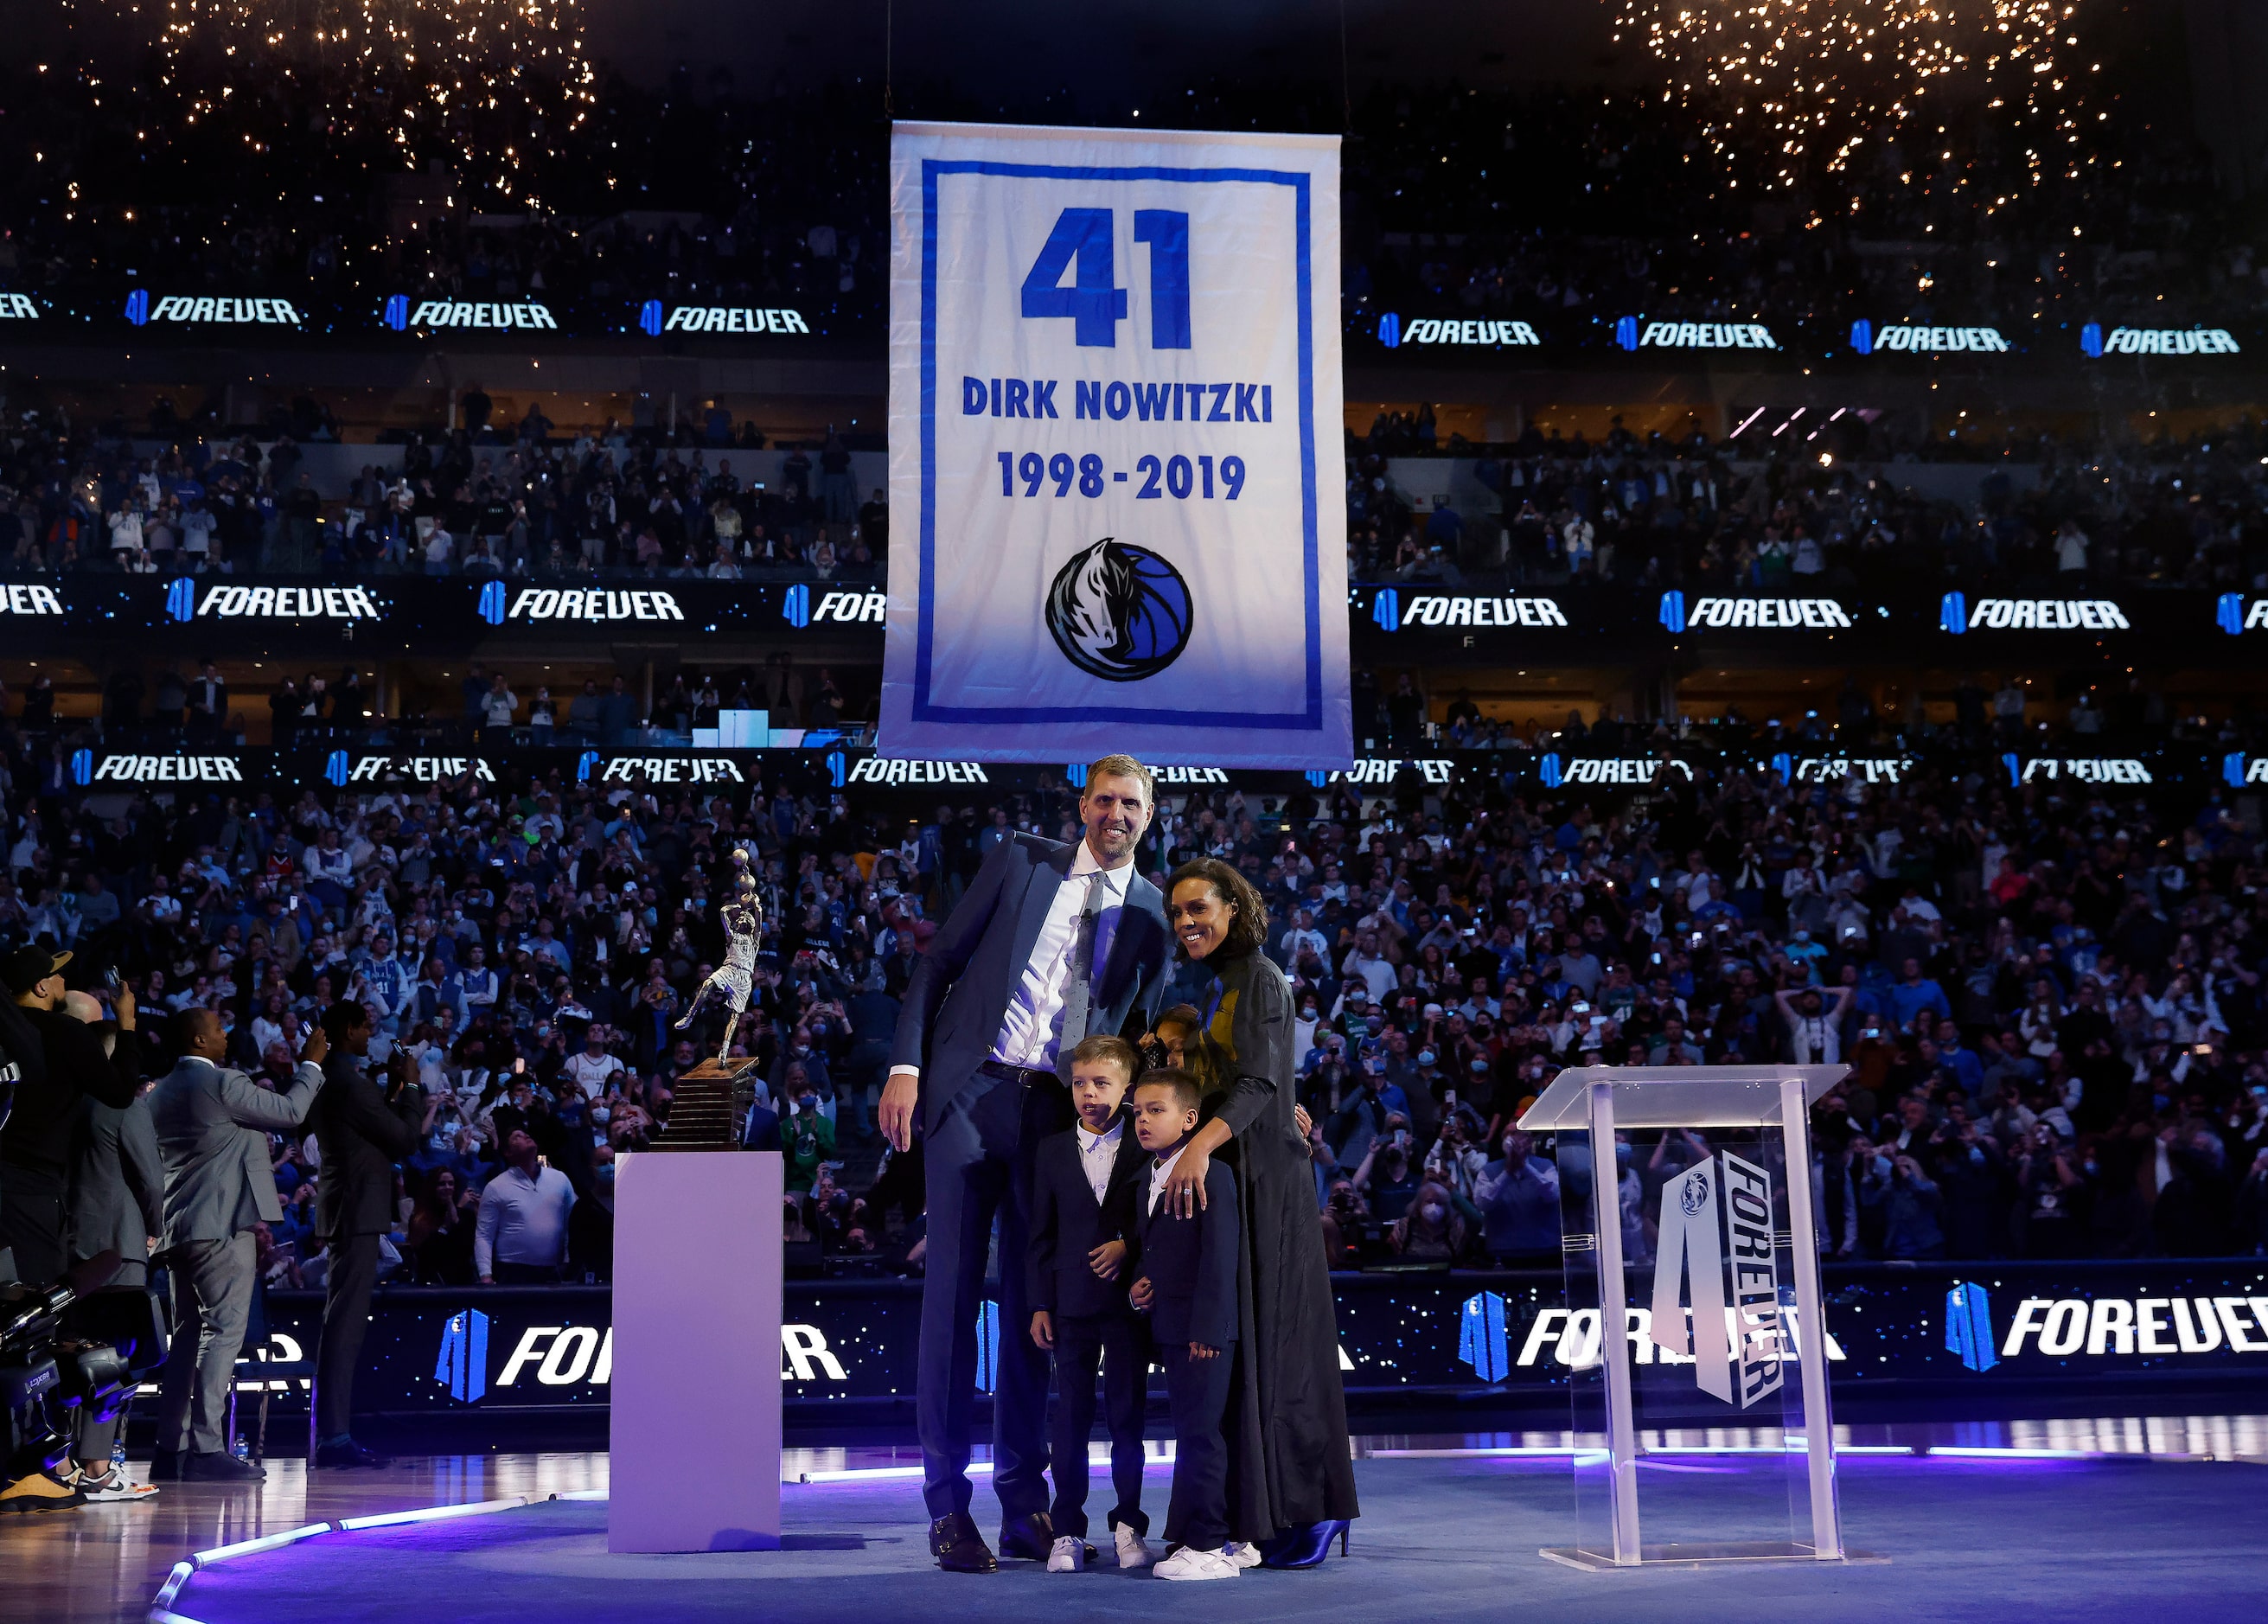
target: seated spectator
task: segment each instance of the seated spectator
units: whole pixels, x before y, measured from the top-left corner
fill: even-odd
[[[1466,1251],[1467,1219],[1456,1205],[1449,1189],[1430,1178],[1418,1186],[1406,1212],[1394,1222],[1388,1235],[1395,1256],[1408,1261],[1457,1262]]]

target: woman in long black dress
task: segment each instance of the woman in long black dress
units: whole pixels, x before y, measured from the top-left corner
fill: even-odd
[[[1237,1364],[1226,1426],[1230,1454],[1229,1522],[1237,1539],[1258,1543],[1266,1566],[1312,1566],[1359,1512],[1351,1462],[1332,1296],[1306,1140],[1294,1120],[1293,997],[1283,971],[1260,950],[1267,931],[1264,904],[1243,875],[1224,862],[1201,859],[1179,867],[1167,885],[1168,917],[1182,949],[1219,978],[1195,1070],[1216,1084],[1205,1101],[1205,1118],[1175,1166],[1166,1194],[1186,1213],[1201,1201],[1208,1161],[1216,1155],[1233,1163],[1244,1222]]]

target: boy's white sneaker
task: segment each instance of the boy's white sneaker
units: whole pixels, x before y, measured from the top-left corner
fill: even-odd
[[[1243,1541],[1230,1541],[1224,1545],[1221,1554],[1241,1569],[1260,1566],[1263,1559],[1257,1542]]]
[[[1194,1581],[1235,1578],[1242,1570],[1220,1551],[1204,1552],[1184,1546],[1155,1565],[1153,1571],[1161,1580]]]
[[[1150,1566],[1155,1560],[1143,1536],[1126,1525],[1114,1524],[1117,1566],[1123,1569],[1133,1569]]]
[[[1071,1536],[1062,1536],[1054,1539],[1046,1565],[1046,1572],[1075,1572],[1083,1570],[1086,1565],[1087,1547],[1083,1539]]]

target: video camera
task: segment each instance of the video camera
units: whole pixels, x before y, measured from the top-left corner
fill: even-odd
[[[41,1288],[12,1281],[0,1286],[0,1410],[5,1414],[8,1478],[56,1465],[69,1451],[68,1411],[85,1410],[98,1421],[110,1421],[129,1403],[143,1373],[163,1362],[166,1337],[149,1293],[99,1293],[121,1266],[117,1251],[107,1251],[76,1266],[63,1281]]]

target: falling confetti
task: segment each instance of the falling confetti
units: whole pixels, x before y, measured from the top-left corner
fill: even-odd
[[[1970,101],[2016,132],[2036,184],[2060,171],[2053,150],[2077,147],[2085,83],[2098,67],[2074,68],[2073,0],[1619,0],[1616,38],[1640,41],[1666,70],[1665,91],[1699,115],[1705,138],[1719,156],[1769,157],[1767,183],[1789,189],[1802,184],[1815,163],[1831,173],[1845,170],[1870,140],[1894,136],[1907,123]]]
[[[208,119],[232,96],[276,96],[313,110],[298,137],[387,155],[401,170],[445,172],[468,188],[467,202],[494,210],[542,211],[544,172],[564,156],[597,104],[597,77],[585,50],[582,14],[575,0],[168,0],[158,27],[164,92],[183,126]]]

